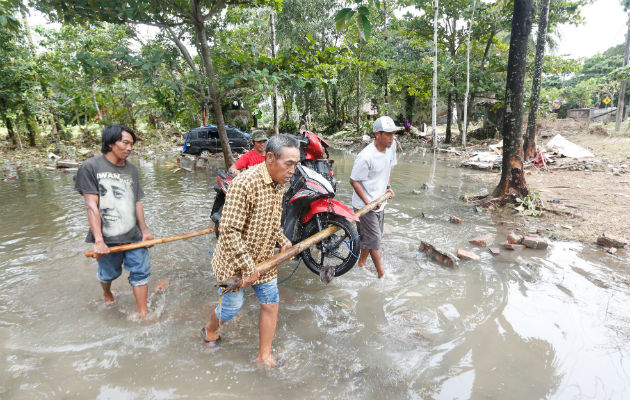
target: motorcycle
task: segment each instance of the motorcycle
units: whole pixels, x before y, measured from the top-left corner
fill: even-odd
[[[301,160],[296,169],[283,198],[282,226],[285,236],[295,244],[330,226],[337,226],[341,228],[332,235],[315,245],[305,250],[299,255],[310,270],[319,275],[322,269],[330,270],[334,269],[334,276],[341,276],[350,270],[357,262],[359,251],[359,240],[355,226],[350,220],[358,220],[353,211],[339,201],[332,199],[335,195],[337,182],[332,169],[333,160],[329,159],[328,144],[323,138],[309,131],[301,131],[297,137],[300,143]],[[217,175],[216,194],[210,217],[215,225],[219,225],[226,192],[234,175],[225,170],[218,170]]]

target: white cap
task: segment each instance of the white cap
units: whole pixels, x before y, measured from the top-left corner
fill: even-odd
[[[396,126],[394,122],[390,117],[386,116],[382,116],[375,120],[372,127],[373,133],[378,132],[393,132],[402,130],[405,128]]]

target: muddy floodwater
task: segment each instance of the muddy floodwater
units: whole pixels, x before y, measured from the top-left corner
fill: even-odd
[[[87,219],[82,199],[73,189],[74,172],[44,171],[17,171],[17,179],[0,183],[0,399],[12,399],[546,399],[630,399],[630,257],[625,249],[612,256],[593,244],[551,241],[548,250],[502,251],[498,257],[467,243],[470,238],[492,232],[498,244],[509,232],[491,215],[459,200],[460,195],[478,193],[485,189],[473,176],[482,172],[459,168],[421,152],[401,154],[391,180],[397,196],[388,203],[383,248],[385,278],[379,281],[371,264],[367,270],[356,267],[326,286],[302,264],[280,288],[281,304],[273,351],[283,366],[269,371],[254,364],[258,346],[258,303],[251,289],[247,291],[245,304],[239,315],[221,329],[222,344],[208,349],[198,335],[218,299],[209,263],[217,239],[210,235],[159,245],[150,250],[152,272],[150,291],[163,279],[170,281],[166,290],[150,294],[150,316],[145,322],[136,320],[134,299],[125,274],[112,285],[118,301],[106,307],[96,276],[96,262],[83,256]],[[145,160],[133,155],[147,197],[143,200],[148,226],[156,238],[207,228],[214,192],[215,173],[222,160],[213,158],[209,169],[192,172],[173,172],[173,157]],[[417,250],[421,239],[454,252],[460,247],[477,253],[482,260],[461,262],[457,269],[442,267]],[[335,172],[339,181],[337,199],[350,205],[351,189],[348,181],[354,155],[335,150]],[[295,260],[280,265],[280,281],[289,276],[297,264]],[[432,175],[434,187],[413,195]],[[463,219],[462,226],[447,222],[451,214]],[[627,215],[610,216],[628,224]],[[533,227],[546,227],[544,218]]]

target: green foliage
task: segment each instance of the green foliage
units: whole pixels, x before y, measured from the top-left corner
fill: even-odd
[[[290,119],[284,119],[279,122],[279,129],[280,133],[296,134],[298,133],[298,129],[297,125],[294,120]]]
[[[355,0],[347,3],[336,0],[183,1],[131,0],[84,1],[46,0],[31,3],[54,20],[62,23],[59,29],[38,28],[37,35],[42,41],[29,48],[27,33],[19,23],[19,0],[0,0],[0,124],[13,123],[21,133],[40,120],[42,135],[52,134],[51,122],[56,118],[62,125],[88,126],[100,112],[99,124],[120,122],[157,131],[179,127],[184,130],[201,123],[201,110],[217,98],[225,111],[235,99],[260,121],[268,124],[272,118],[268,99],[275,85],[281,100],[281,131],[297,132],[297,121],[309,119],[310,129],[334,132],[344,129],[345,123],[360,121],[358,131],[370,132],[363,114],[356,110],[369,103],[383,115],[403,116],[415,123],[430,121],[432,81],[433,0],[383,2],[376,0]],[[475,96],[493,96],[500,99],[504,92],[509,33],[513,2],[503,0],[492,2],[478,1],[473,24],[471,0],[441,0],[439,9],[438,78],[439,103],[443,104],[448,94],[462,102],[465,89],[466,36],[471,25],[471,93]],[[574,105],[595,105],[614,88],[611,84],[629,73],[619,62],[619,50],[585,62],[582,68],[577,61],[558,57],[546,57],[541,107],[548,109],[559,102]],[[579,23],[582,0],[551,0],[550,31],[560,22]],[[191,5],[199,4],[205,23],[208,48],[214,74],[210,76],[202,59]],[[277,54],[272,58],[270,39],[270,9],[275,10]],[[142,38],[136,28],[141,22],[160,27],[154,37]],[[420,12],[397,18],[392,10],[414,5]],[[185,48],[195,48],[194,56],[186,56]],[[209,87],[216,88],[216,97],[209,96]],[[615,57],[615,63],[608,65],[609,57]]]
[[[513,208],[521,214],[526,216],[530,216],[539,217],[544,213],[540,209],[543,205],[540,195],[537,191],[532,189],[528,195],[524,199],[519,198],[515,198],[516,204],[509,204],[509,206]]]

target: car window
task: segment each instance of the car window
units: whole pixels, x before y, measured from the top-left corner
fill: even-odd
[[[193,140],[198,138],[198,133],[196,132],[190,132],[189,140]]]
[[[206,131],[199,131],[198,134],[199,139],[207,139],[208,137],[208,132]]]
[[[217,139],[219,138],[218,131],[216,130],[211,130],[213,131],[209,131],[210,135],[210,138]]]
[[[234,139],[244,137],[239,132],[232,128],[226,128],[229,139],[230,138]]]

